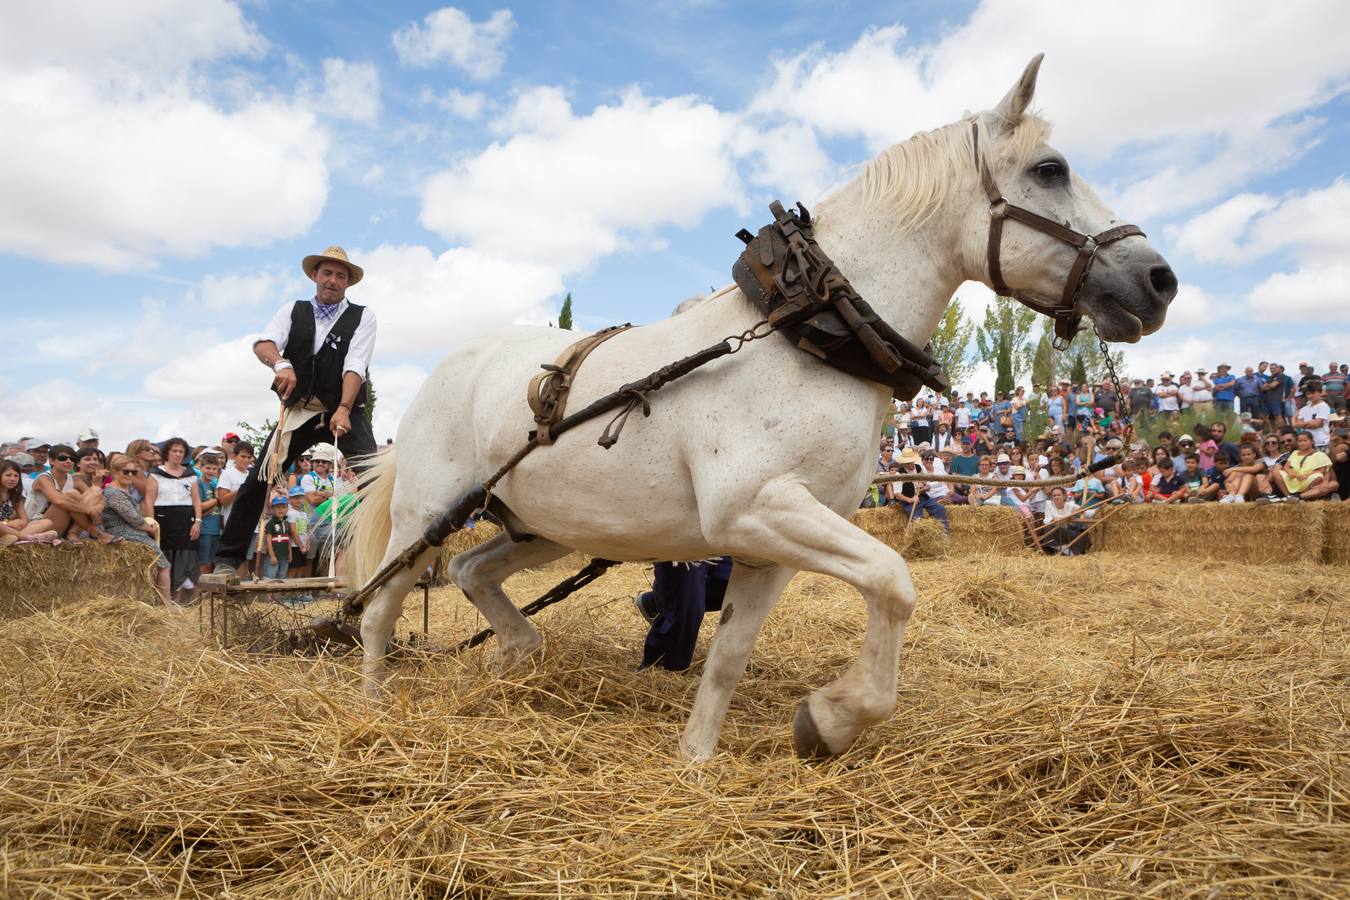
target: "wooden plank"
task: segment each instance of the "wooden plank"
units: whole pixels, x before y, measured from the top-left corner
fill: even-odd
[[[317,589],[327,589],[337,591],[348,590],[343,578],[314,577],[252,581],[242,581],[236,577],[221,577],[211,581],[212,576],[208,575],[200,577],[199,584],[204,591],[212,593],[276,593]]]

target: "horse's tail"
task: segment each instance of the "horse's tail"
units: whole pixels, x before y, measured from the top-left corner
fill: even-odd
[[[359,504],[353,513],[342,540],[345,555],[347,583],[354,589],[362,588],[378,570],[387,551],[392,529],[391,505],[394,489],[396,472],[395,449],[391,447],[372,459],[372,464],[360,475],[358,483]]]

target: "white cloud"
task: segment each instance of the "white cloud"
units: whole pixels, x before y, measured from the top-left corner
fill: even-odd
[[[1254,317],[1273,323],[1289,324],[1311,335],[1319,333],[1331,322],[1350,322],[1350,263],[1342,262],[1304,267],[1292,272],[1278,272],[1269,276],[1253,288],[1247,297],[1248,307]]]
[[[486,22],[474,23],[466,13],[455,7],[444,7],[428,14],[421,24],[411,23],[395,33],[392,40],[400,62],[408,66],[428,67],[442,61],[448,61],[477,80],[488,79],[500,71],[505,59],[502,47],[516,26],[510,10],[497,10]]]
[[[624,245],[629,234],[676,223],[692,227],[709,209],[741,203],[742,193],[734,153],[737,118],[691,96],[661,100],[645,97],[638,89],[627,89],[618,105],[601,105],[587,115],[574,115],[555,89],[525,92],[500,121],[520,130],[505,140],[431,178],[423,194],[421,223],[450,241],[466,241],[489,255],[552,265],[571,272]]]
[[[187,295],[186,301],[199,303],[210,314],[254,309],[262,304],[267,308],[280,305],[287,300],[301,299],[313,293],[313,283],[300,272],[298,265],[294,273],[275,269],[253,274],[206,275],[201,284]]]
[[[153,3],[109,3],[93,0],[51,3],[37,1],[5,4],[5,28],[0,31],[0,65],[12,70],[58,68],[92,78],[151,84],[166,77],[180,75],[197,63],[239,56],[258,57],[267,47],[267,43],[233,0],[159,0]]]
[[[1175,296],[1169,307],[1166,320],[1166,327],[1171,333],[1213,325],[1219,312],[1219,305],[1211,294],[1198,286],[1188,283],[1181,283]]]
[[[818,44],[776,62],[774,78],[754,97],[749,111],[756,116],[797,121],[827,136],[861,137],[874,150],[959,117],[964,110],[991,108],[1036,52],[1046,52],[1035,101],[1057,122],[1055,143],[1067,152],[1099,160],[1128,149],[1132,160],[1150,159],[1158,173],[1113,193],[1132,219],[1206,202],[1258,172],[1285,165],[1307,149],[1318,121],[1280,122],[1330,100],[1350,86],[1350,6],[1326,0],[1300,7],[1298,16],[1259,1],[1175,4],[1162,0],[1140,0],[1125,17],[1109,3],[1064,5],[1054,0],[985,0],[964,23],[927,45],[909,41],[903,26],[867,29],[849,48],[831,53]],[[1140,152],[1156,143],[1157,155]]]
[[[331,117],[347,119],[365,124],[373,124],[379,117],[381,104],[379,72],[372,63],[353,63],[334,58],[323,60],[324,90],[320,102],[324,113]]]
[[[1267,212],[1278,204],[1274,197],[1261,194],[1241,193],[1183,223],[1167,228],[1167,235],[1177,249],[1202,262],[1231,262],[1241,260],[1245,254],[1240,242],[1250,223],[1257,216]]]
[[[1289,196],[1275,208],[1256,220],[1251,229],[1251,250],[1256,253],[1268,253],[1287,246],[1300,261],[1316,265],[1329,265],[1350,257],[1350,180],[1342,177],[1326,188]],[[1350,295],[1342,294],[1343,299],[1350,299]]]
[[[493,258],[473,248],[456,247],[437,255],[422,245],[383,245],[356,254],[366,272],[366,279],[349,294],[353,302],[369,305],[380,321],[376,361],[404,359],[411,355],[434,353],[438,358],[459,344],[490,329],[519,322],[543,323],[555,313],[553,300],[564,288],[556,269]]]
[[[142,265],[161,255],[193,256],[217,246],[251,245],[302,233],[317,219],[327,193],[326,138],[311,113],[283,99],[256,94],[229,110],[200,93],[194,67],[239,54],[256,55],[266,45],[232,3],[210,2],[136,6],[81,4],[79,27],[69,27],[75,12],[67,6],[30,4],[7,18],[0,60],[0,172],[0,249],[48,260],[116,268]]]
[[[463,92],[457,89],[449,89],[443,94],[437,94],[428,87],[423,86],[418,100],[424,105],[434,105],[446,110],[456,117],[471,120],[479,118],[483,113],[486,103],[485,95],[481,92]]]

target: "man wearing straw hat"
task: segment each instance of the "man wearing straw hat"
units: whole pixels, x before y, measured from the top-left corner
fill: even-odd
[[[301,268],[317,286],[314,298],[282,305],[252,347],[257,359],[274,372],[273,389],[283,402],[279,421],[237,495],[220,541],[215,570],[217,574],[234,574],[243,559],[269,492],[273,461],[285,472],[300,455],[317,444],[333,438],[344,456],[361,458],[378,450],[365,411],[367,369],[375,346],[376,318],[370,310],[346,300],[346,290],[360,282],[364,271],[350,261],[342,247],[330,246],[323,253],[304,257]]]

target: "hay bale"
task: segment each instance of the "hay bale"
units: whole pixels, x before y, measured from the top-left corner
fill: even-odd
[[[952,549],[954,554],[975,555],[1023,555],[1028,552],[1024,538],[1024,531],[1020,515],[1012,508],[980,505],[976,506],[952,506],[948,510],[952,531]]]
[[[926,517],[917,520],[911,525],[906,515],[896,506],[882,508],[858,510],[850,519],[854,524],[911,559],[944,558],[953,554],[985,555],[990,554],[1018,555],[1026,552],[1020,516],[1009,508],[955,506],[947,507],[951,530],[949,536],[937,522]]]
[[[66,543],[54,547],[46,544],[18,544],[0,549],[0,620],[28,615],[37,610],[49,610],[64,604],[101,595],[157,603],[159,596],[154,584],[156,554],[149,548],[134,541],[108,545],[89,543],[77,546]]]
[[[1350,566],[1350,503],[1321,503],[1317,504],[1322,510],[1323,530],[1323,547],[1322,562],[1329,565]]]
[[[1215,503],[1175,505],[1141,504],[1115,510],[1093,535],[1095,548],[1102,551],[1243,562],[1250,564],[1285,563],[1297,560],[1322,561],[1324,541],[1324,511],[1333,505],[1323,503],[1222,505]]]
[[[909,559],[945,558],[950,550],[950,539],[939,523],[928,516],[911,521],[897,505],[880,508],[859,510],[850,518],[853,523]]]

